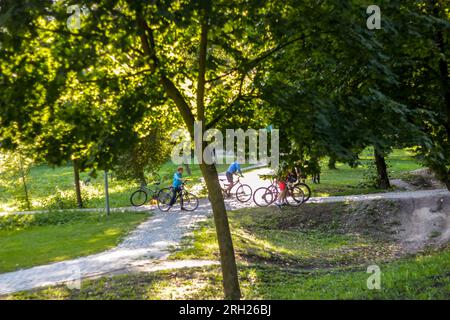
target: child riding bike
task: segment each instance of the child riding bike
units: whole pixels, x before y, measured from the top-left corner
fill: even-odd
[[[233,178],[233,174],[239,173],[240,178],[241,177],[244,177],[241,170],[240,164],[241,158],[240,159],[235,161],[231,164],[226,172],[226,177],[229,184],[226,190],[226,193],[229,195],[232,188],[233,188],[234,184]]]
[[[172,188],[173,192],[171,200],[169,204],[169,208],[170,208],[175,204],[178,193],[180,193],[182,189],[183,182],[182,178],[183,170],[184,170],[182,166],[179,166],[173,177],[173,179]]]

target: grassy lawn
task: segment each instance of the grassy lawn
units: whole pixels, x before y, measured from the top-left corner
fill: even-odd
[[[450,248],[440,252],[434,252],[380,265],[381,273],[381,290],[369,290],[366,285],[369,274],[362,268],[351,270],[325,270],[307,271],[260,265],[239,265],[239,271],[241,287],[244,299],[450,299]],[[17,293],[3,298],[10,299],[172,299],[223,299],[220,268],[216,266],[201,268],[170,270],[146,274],[125,275],[82,281],[81,290],[69,289],[65,286],[52,287],[26,292]]]
[[[0,217],[0,273],[69,259],[99,252],[116,246],[122,237],[137,226],[141,222],[148,218],[148,213],[137,213],[133,212],[113,213],[109,216],[102,216],[97,212],[72,212],[68,211],[30,215],[10,215]]]
[[[320,184],[309,184],[312,190],[313,196],[333,196],[340,195],[363,194],[369,193],[382,192],[371,186],[370,176],[373,175],[376,169],[373,165],[374,158],[373,153],[369,148],[360,155],[361,165],[356,168],[352,168],[346,164],[340,163],[336,164],[337,170],[330,170],[327,165],[328,159],[322,160],[321,165],[322,171]],[[392,179],[401,177],[403,173],[422,168],[414,159],[413,154],[407,150],[394,150],[387,159],[389,174]]]
[[[40,165],[31,168],[30,172],[27,178],[29,193],[32,204],[32,210],[51,209],[71,209],[76,207],[76,197],[74,188],[73,171],[72,166],[65,166],[52,168],[45,165]],[[92,208],[104,207],[104,198],[103,175],[100,171],[99,176],[95,179],[91,179],[89,185],[82,184],[82,195],[85,207]],[[112,179],[109,186],[110,196],[110,203],[112,207],[130,206],[129,197],[132,191],[136,189],[137,185]],[[20,200],[23,195],[21,189],[4,188],[0,194],[0,211],[12,211],[25,210],[24,205]],[[81,173],[81,181],[87,179],[88,173]],[[6,181],[2,181],[0,177],[0,188],[7,185]]]

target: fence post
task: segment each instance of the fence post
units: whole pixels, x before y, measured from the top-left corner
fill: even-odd
[[[108,181],[108,173],[105,169],[104,174],[104,182],[105,194],[106,212],[109,217],[110,214],[110,209],[109,198]]]

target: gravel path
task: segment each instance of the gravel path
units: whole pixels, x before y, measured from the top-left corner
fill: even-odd
[[[145,270],[158,270],[162,268],[179,267],[190,267],[218,263],[213,261],[186,261],[177,263],[162,262],[168,257],[170,248],[178,244],[183,236],[187,235],[199,222],[205,219],[212,211],[208,200],[202,200],[198,209],[194,212],[181,212],[178,208],[165,214],[156,210],[154,215],[135,230],[116,248],[101,253],[75,259],[31,268],[8,273],[0,274],[0,295],[45,286],[77,281],[81,278],[93,277],[103,274],[117,272],[121,270],[132,270],[140,266],[145,266]],[[381,199],[392,199],[419,198],[440,195],[449,195],[448,190],[425,190],[427,191],[398,192],[336,197],[318,198],[311,198],[310,202],[318,203],[329,202],[366,201]],[[262,184],[257,175],[267,173],[269,169],[260,169],[247,173],[243,182],[251,185],[254,190]],[[244,207],[248,207],[253,204],[239,204],[231,199],[226,199],[226,206],[229,211]]]
[[[148,262],[148,260],[164,260],[169,254],[168,249],[172,246],[178,244],[183,235],[187,234],[198,222],[206,218],[211,213],[210,204],[204,201],[196,212],[182,213],[178,210],[167,213],[156,211],[154,215],[135,230],[116,248],[101,253],[75,259],[31,268],[3,274],[0,275],[0,294],[4,294],[72,281],[78,279],[116,271],[126,269],[142,262]]]

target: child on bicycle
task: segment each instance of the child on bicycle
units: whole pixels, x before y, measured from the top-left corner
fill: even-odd
[[[184,170],[182,166],[179,166],[173,177],[173,179],[172,188],[173,192],[171,200],[169,204],[169,207],[171,207],[175,204],[178,193],[181,192],[182,189],[181,188],[183,184],[182,175]]]
[[[226,177],[229,184],[226,190],[226,192],[229,196],[231,190],[233,187],[234,186],[233,181],[233,174],[236,174],[237,171],[241,177],[243,177],[242,170],[241,172],[240,162],[242,159],[243,158],[239,158],[239,159],[233,162],[229,167],[226,173]]]
[[[287,203],[287,179],[288,179],[286,171],[286,166],[282,164],[278,169],[277,175],[276,178],[280,192],[279,192],[276,200],[275,203],[279,208]]]

